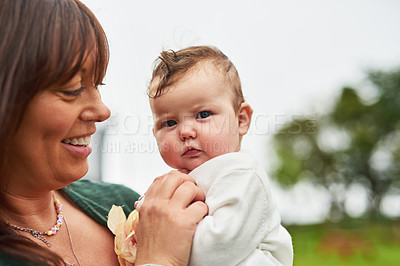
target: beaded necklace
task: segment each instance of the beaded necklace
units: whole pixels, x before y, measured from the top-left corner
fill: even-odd
[[[54,203],[57,214],[57,220],[55,225],[48,230],[44,231],[43,233],[33,229],[20,227],[12,224],[6,221],[7,225],[8,225],[14,229],[30,233],[31,235],[40,240],[44,242],[48,247],[49,247],[53,246],[51,242],[44,238],[44,235],[50,236],[54,235],[58,232],[60,228],[63,223],[63,219],[64,219],[62,211],[62,205],[58,199],[54,199]]]
[[[20,227],[7,222],[5,223],[14,229],[30,233],[31,235],[40,240],[44,242],[48,247],[49,247],[53,246],[51,242],[44,238],[44,235],[51,236],[55,235],[59,230],[64,220],[65,222],[66,227],[71,246],[72,252],[79,266],[81,266],[81,264],[75,252],[71,236],[67,222],[67,221],[64,217],[62,211],[62,205],[58,199],[54,199],[54,203],[57,214],[57,220],[55,225],[48,230],[44,231],[43,233],[33,229]],[[67,265],[74,266],[75,266],[75,264],[69,263],[65,261],[64,261]]]

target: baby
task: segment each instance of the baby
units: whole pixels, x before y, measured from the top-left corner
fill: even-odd
[[[154,120],[153,132],[163,159],[169,166],[187,173],[193,177],[206,196],[206,203],[209,208],[209,214],[198,224],[194,238],[189,265],[293,265],[293,253],[291,237],[284,227],[280,225],[280,216],[270,190],[267,175],[262,167],[248,151],[241,151],[241,139],[248,131],[252,115],[252,108],[245,101],[242,93],[240,79],[236,69],[229,59],[219,50],[211,46],[190,47],[179,51],[165,51],[161,53],[160,60],[154,71],[148,92]]]

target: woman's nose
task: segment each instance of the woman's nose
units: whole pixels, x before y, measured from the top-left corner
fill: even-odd
[[[94,92],[87,95],[91,98],[87,99],[87,106],[81,114],[81,119],[85,121],[89,121],[100,122],[104,121],[109,118],[111,114],[110,110],[103,102],[101,98],[100,92],[95,88],[94,87],[92,92]]]

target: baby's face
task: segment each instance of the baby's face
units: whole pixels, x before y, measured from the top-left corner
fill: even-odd
[[[238,125],[238,118],[233,106],[233,94],[227,86],[221,75],[211,67],[198,70],[167,88],[166,92],[154,99],[150,100],[154,118],[154,127],[153,131],[157,141],[161,156],[168,165],[176,169],[185,169],[190,171],[210,159],[229,152],[239,151],[240,147],[240,137]]]

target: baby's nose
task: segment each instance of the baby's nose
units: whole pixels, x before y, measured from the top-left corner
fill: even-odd
[[[181,140],[184,140],[190,138],[196,138],[197,134],[194,126],[193,125],[183,124],[185,125],[181,125],[180,132],[180,136]]]

